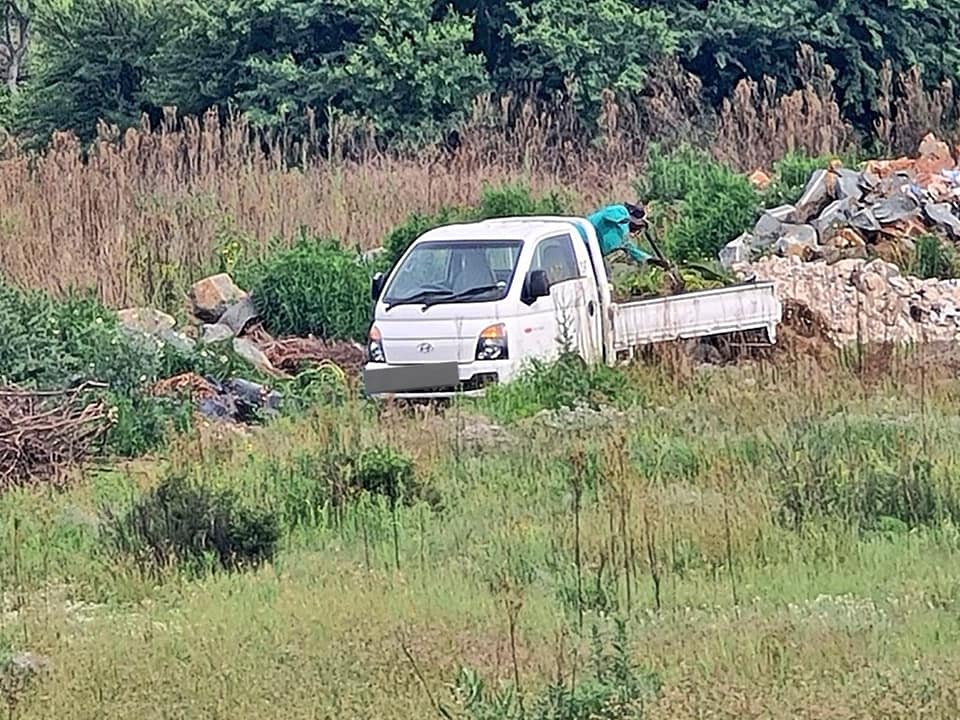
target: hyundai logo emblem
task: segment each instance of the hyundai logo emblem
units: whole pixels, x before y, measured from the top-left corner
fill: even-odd
[[[418,351],[421,353],[428,353],[432,352],[433,348],[432,344],[428,343],[429,342],[425,342],[418,345]]]

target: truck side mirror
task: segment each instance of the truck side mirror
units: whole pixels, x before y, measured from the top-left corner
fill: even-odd
[[[371,288],[371,298],[375,303],[379,298],[383,289],[384,279],[384,275],[382,272],[378,272],[372,277]]]
[[[530,270],[526,277],[526,290],[525,294],[528,299],[535,300],[541,297],[547,297],[550,293],[550,286],[547,273],[543,270]]]

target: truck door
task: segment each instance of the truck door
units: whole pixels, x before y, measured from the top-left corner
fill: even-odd
[[[602,358],[602,339],[600,327],[600,311],[596,283],[593,277],[586,246],[581,242],[574,242],[571,234],[563,233],[540,240],[534,252],[530,270],[545,270],[550,282],[550,297],[553,313],[554,340],[557,351],[566,346],[589,362]]]

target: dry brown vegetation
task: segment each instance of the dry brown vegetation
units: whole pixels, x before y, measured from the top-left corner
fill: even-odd
[[[716,113],[704,105],[697,79],[668,64],[654,75],[646,96],[625,104],[607,96],[591,142],[581,119],[569,107],[547,107],[514,97],[477,99],[471,121],[457,134],[456,147],[379,148],[378,139],[360,127],[339,127],[329,138],[313,133],[300,144],[279,133],[266,138],[253,133],[243,117],[168,118],[156,128],[144,126],[122,132],[104,126],[89,150],[70,135],[57,135],[43,153],[28,154],[9,145],[0,164],[0,266],[9,281],[58,293],[77,287],[94,287],[108,305],[172,304],[187,283],[215,263],[217,246],[228,240],[247,239],[255,250],[274,237],[289,238],[301,227],[371,249],[410,212],[476,201],[484,184],[523,180],[535,193],[561,188],[570,194],[575,212],[615,199],[633,197],[632,185],[651,141],[668,146],[687,140],[710,147],[713,154],[743,170],[766,167],[786,152],[839,153],[851,150],[859,141],[842,119],[833,91],[833,72],[802,51],[797,60],[807,84],[795,92],[781,95],[773,82],[743,82]],[[951,87],[925,92],[914,74],[899,79],[886,72],[878,137],[883,151],[915,146],[917,137],[931,128],[952,138],[958,117]]]

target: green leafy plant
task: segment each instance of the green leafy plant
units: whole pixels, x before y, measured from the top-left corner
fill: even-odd
[[[643,717],[645,705],[655,699],[662,688],[662,681],[656,673],[636,665],[631,658],[625,620],[617,620],[612,637],[605,637],[595,625],[592,630],[591,667],[571,685],[555,681],[531,698],[525,698],[515,683],[490,690],[479,674],[470,668],[461,668],[454,684],[454,700],[469,720],[617,720]]]
[[[258,565],[273,558],[280,536],[279,522],[272,512],[245,502],[237,490],[208,485],[179,474],[171,474],[135,502],[130,509],[117,516],[108,508],[104,508],[104,542],[108,551],[116,556],[131,559],[144,574],[153,574],[175,565],[195,574],[214,567],[232,570]]]
[[[820,156],[812,157],[802,152],[790,152],[773,164],[774,175],[770,184],[762,191],[763,203],[764,207],[772,207],[786,203],[794,203],[800,198],[805,187],[811,176],[816,170],[826,168],[829,164],[831,158],[827,156]]]
[[[369,285],[372,269],[358,254],[344,249],[335,240],[311,238],[303,235],[288,249],[279,251],[258,263],[249,271],[252,281],[251,291],[261,317],[272,333],[280,335],[313,335],[323,338],[365,339],[368,328],[370,308]]]
[[[618,371],[605,365],[586,365],[580,357],[572,353],[563,353],[555,362],[533,361],[510,384],[490,386],[481,403],[490,413],[501,421],[510,421],[533,415],[542,410],[557,410],[563,408],[573,408],[584,404],[595,408],[607,402],[627,402],[624,392],[622,378]]]
[[[950,279],[960,277],[960,258],[955,247],[934,234],[926,234],[916,240],[915,248],[909,270],[911,274],[926,279],[931,278]]]
[[[728,241],[748,228],[754,220],[760,205],[760,197],[747,179],[727,166],[712,160],[706,152],[687,146],[682,146],[664,156],[656,147],[651,153],[646,172],[635,184],[639,196],[652,200],[651,220],[662,232],[664,251],[673,261],[712,260]]]

